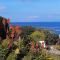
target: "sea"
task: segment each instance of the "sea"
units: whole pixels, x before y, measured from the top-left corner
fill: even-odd
[[[60,35],[60,22],[12,22],[9,24],[13,25],[26,26],[30,26],[34,27],[39,28],[49,29],[54,31],[58,34]]]

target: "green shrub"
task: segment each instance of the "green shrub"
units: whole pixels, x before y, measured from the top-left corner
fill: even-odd
[[[16,60],[16,55],[13,51],[12,53],[10,53],[6,60]]]

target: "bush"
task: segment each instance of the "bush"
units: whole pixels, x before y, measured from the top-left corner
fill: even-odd
[[[10,53],[6,60],[16,60],[16,55],[13,51],[12,53]]]
[[[27,47],[22,47],[20,51],[20,54],[27,55],[28,51]]]

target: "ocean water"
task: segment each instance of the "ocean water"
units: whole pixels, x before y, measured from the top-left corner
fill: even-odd
[[[57,33],[60,34],[60,22],[11,22],[10,24],[14,25],[25,26],[32,26],[38,28],[43,28],[53,30]]]

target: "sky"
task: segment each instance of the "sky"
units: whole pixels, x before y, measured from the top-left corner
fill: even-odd
[[[60,0],[0,0],[0,16],[2,16],[6,18],[8,18],[12,21],[10,22],[60,22]]]

